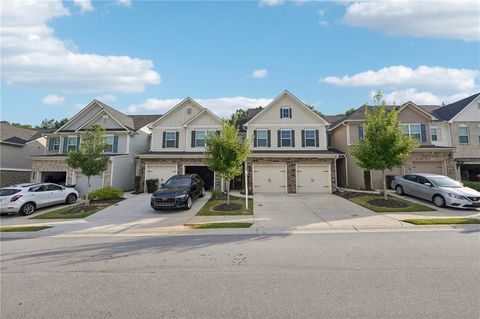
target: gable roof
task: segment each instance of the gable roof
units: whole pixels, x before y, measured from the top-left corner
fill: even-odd
[[[334,126],[338,123],[344,120],[347,116],[345,115],[324,115],[323,118],[330,123],[330,126]]]
[[[169,110],[161,117],[156,120],[148,125],[151,127],[155,125],[161,120],[165,118],[170,114],[174,112],[174,110],[178,109],[179,108],[184,104],[189,101],[191,102],[200,108],[201,111],[202,109],[203,111],[204,107],[190,97],[187,97]]]
[[[480,92],[475,94],[468,97],[455,102],[444,106],[433,111],[433,114],[438,118],[444,121],[449,121],[451,120],[464,109],[473,101],[478,97],[480,96]]]
[[[43,133],[47,130],[38,130],[23,128],[15,126],[5,123],[0,123],[0,141],[2,142],[14,144],[23,145],[30,141],[35,140],[43,136]]]
[[[136,130],[140,129],[153,122],[160,118],[162,115],[158,114],[160,115],[126,115],[129,117],[133,120],[133,125],[135,130]]]
[[[196,119],[202,115],[202,114],[206,113],[210,115],[216,119],[217,121],[221,122],[221,119],[216,115],[208,109],[205,108],[191,118],[181,125],[184,127],[185,127],[191,123]]]
[[[285,95],[287,95],[293,99],[297,102],[305,107],[308,111],[327,125],[329,124],[327,121],[318,114],[309,108],[300,100],[294,95],[287,90],[285,90],[280,94],[272,101],[265,107],[263,108],[249,120],[244,124],[244,126],[248,126],[248,124],[256,118],[262,113],[264,112],[277,102],[279,99]]]

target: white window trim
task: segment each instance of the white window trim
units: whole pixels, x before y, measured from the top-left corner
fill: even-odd
[[[257,131],[257,146],[255,147],[268,147],[268,129],[259,129],[255,130]],[[258,134],[260,131],[265,132],[265,138],[263,139],[262,137],[262,140],[266,140],[265,141],[265,145],[263,146],[259,146],[258,141],[259,141]]]
[[[418,125],[419,127],[420,141],[424,140],[423,139],[421,125],[421,123],[402,123],[400,124],[403,128],[403,126],[407,126],[408,128],[408,135],[411,136],[412,136],[412,135],[411,131],[410,126],[414,126]]]
[[[205,147],[206,142],[205,139],[208,133],[208,131],[206,130],[196,130],[195,133],[195,147]],[[200,139],[199,137],[198,139],[198,132],[204,132],[204,137]],[[204,141],[203,145],[198,145],[197,142],[198,141],[200,140],[203,140]]]
[[[77,149],[78,145],[77,146],[78,138],[76,135],[69,135],[67,138],[67,144],[66,149],[67,153],[69,150],[69,146],[73,145],[71,144],[70,143],[70,138],[74,138],[75,142],[75,150]]]
[[[111,137],[112,138],[111,151],[106,150],[106,151],[103,152],[106,153],[113,153],[114,149],[114,135],[112,134],[105,134],[104,137],[106,142],[106,139]],[[107,143],[107,145],[111,145],[109,144]]]
[[[460,125],[459,124],[458,135],[458,140],[459,144],[463,145],[467,145],[470,144],[470,133],[469,126],[464,124]],[[466,130],[466,135],[460,135],[460,130],[461,128],[465,128]],[[461,142],[460,139],[461,136],[466,136],[467,138],[467,142]]]
[[[178,142],[176,139],[176,131],[165,131],[165,148],[176,148],[176,146]],[[168,139],[168,135],[169,133],[173,133],[174,139],[173,137],[174,145],[172,146],[168,146],[168,141],[172,141],[172,139]]]
[[[316,147],[316,130],[314,129],[304,129],[304,143],[305,147]],[[307,143],[307,131],[313,131],[313,142],[313,146],[308,146]],[[312,139],[312,138],[308,138],[311,139]]]
[[[291,130],[285,129],[281,129],[280,132],[280,147],[292,147],[292,130],[290,129]],[[290,136],[289,141],[290,139],[290,145],[286,146],[283,145],[283,140],[288,138],[283,138],[283,132],[289,132]]]
[[[439,128],[435,127],[430,127],[430,133],[431,141],[434,142],[439,142],[439,140],[438,136],[439,136],[438,132]],[[433,139],[433,136],[436,136],[436,140]],[[435,134],[432,133],[433,130],[435,130]]]
[[[58,141],[57,148],[56,150],[55,148],[55,143],[53,143],[53,149],[49,149],[49,151],[58,152],[60,149],[60,136],[54,136],[56,137],[52,137],[48,138],[51,139],[55,141],[56,140]],[[49,142],[46,143],[48,143],[47,145],[47,149],[49,145]]]
[[[281,107],[282,119],[285,118],[290,118],[291,116],[290,109],[292,108],[288,107]],[[287,116],[284,116],[284,110],[286,110],[288,114]]]

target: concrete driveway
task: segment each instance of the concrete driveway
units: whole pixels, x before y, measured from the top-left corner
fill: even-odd
[[[255,224],[259,227],[298,229],[335,228],[363,226],[368,227],[372,226],[397,227],[402,226],[409,227],[409,225],[401,222],[394,218],[381,214],[375,213],[354,203],[335,195],[329,194],[293,195],[265,194],[258,194],[254,196],[255,206]]]

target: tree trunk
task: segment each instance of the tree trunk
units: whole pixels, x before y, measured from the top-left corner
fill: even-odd
[[[388,199],[387,196],[386,185],[386,181],[385,170],[382,170],[383,182],[383,186],[384,200],[386,201]]]
[[[90,187],[90,176],[87,176],[87,187],[86,202],[86,206],[89,207],[90,205],[89,197]]]
[[[227,190],[227,204],[229,207],[230,203],[230,181],[227,181],[227,186],[226,184],[227,188],[226,186]]]

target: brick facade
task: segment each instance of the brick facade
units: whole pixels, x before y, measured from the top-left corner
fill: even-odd
[[[1,169],[3,170],[0,170],[0,188],[20,183],[26,183],[30,182],[31,171],[23,171],[5,170]]]
[[[249,193],[251,193],[253,189],[252,178],[253,174],[252,169],[252,164],[287,163],[287,193],[296,193],[296,164],[330,164],[331,168],[331,175],[332,191],[336,191],[336,180],[335,159],[331,158],[314,158],[292,157],[263,157],[261,158],[249,158],[247,162],[248,177],[248,183]]]
[[[145,165],[165,164],[168,165],[177,165],[177,172],[182,173],[184,165],[195,165],[204,166],[202,158],[141,158],[140,163],[139,176],[141,177],[140,186],[140,191],[144,191],[145,177]],[[214,187],[219,190],[221,189],[221,179],[218,174],[215,174]]]

